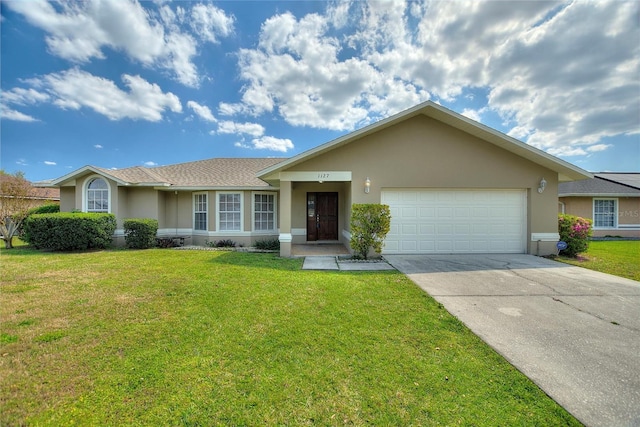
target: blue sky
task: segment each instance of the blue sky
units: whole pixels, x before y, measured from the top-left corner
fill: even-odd
[[[8,172],[22,171],[32,181],[56,178],[89,164],[109,168],[164,165],[213,157],[289,157],[429,99],[590,171],[640,171],[640,3],[636,1],[512,2],[505,1],[409,2],[233,1],[215,2],[106,0],[57,2],[1,0],[1,167]]]

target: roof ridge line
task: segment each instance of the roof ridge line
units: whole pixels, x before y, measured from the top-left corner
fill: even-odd
[[[640,187],[635,186],[624,183],[610,179],[599,176],[596,174],[594,174],[595,178],[601,179],[605,181],[620,185],[630,188],[638,190],[640,190]]]

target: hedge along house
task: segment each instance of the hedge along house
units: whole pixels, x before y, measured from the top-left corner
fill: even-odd
[[[53,181],[52,185],[61,187],[61,210],[106,211],[115,213],[120,225],[125,217],[146,217],[159,219],[159,234],[190,236],[195,244],[204,244],[206,240],[232,239],[244,245],[271,236],[280,238],[282,256],[291,256],[292,245],[314,242],[339,242],[349,246],[351,205],[355,203],[385,203],[391,207],[392,222],[383,253],[425,254],[430,253],[515,253],[552,254],[559,236],[557,225],[558,182],[592,178],[588,172],[431,102],[427,102],[288,159],[216,159],[152,168],[139,167],[114,171],[88,166]]]

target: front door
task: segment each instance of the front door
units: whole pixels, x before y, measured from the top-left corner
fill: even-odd
[[[338,240],[338,193],[334,192],[314,192],[312,193],[307,193],[307,241],[332,240]]]

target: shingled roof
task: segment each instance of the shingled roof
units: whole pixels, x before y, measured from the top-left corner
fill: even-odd
[[[88,171],[92,171],[114,179],[121,185],[154,186],[164,186],[174,188],[252,188],[269,187],[267,183],[257,177],[257,173],[284,160],[280,158],[213,158],[203,160],[169,165],[165,166],[149,167],[138,166],[120,169],[108,169],[92,166],[86,166],[65,176],[53,181],[52,186],[61,185]]]
[[[570,182],[564,182],[560,183],[558,189],[559,197],[578,196],[595,196],[612,197],[616,196],[623,197],[640,197],[640,187],[635,187],[631,185],[635,179],[640,178],[640,174],[636,173],[621,174],[607,173],[600,174],[595,172],[593,179],[582,180]],[[622,176],[626,179],[617,181],[618,176]]]

